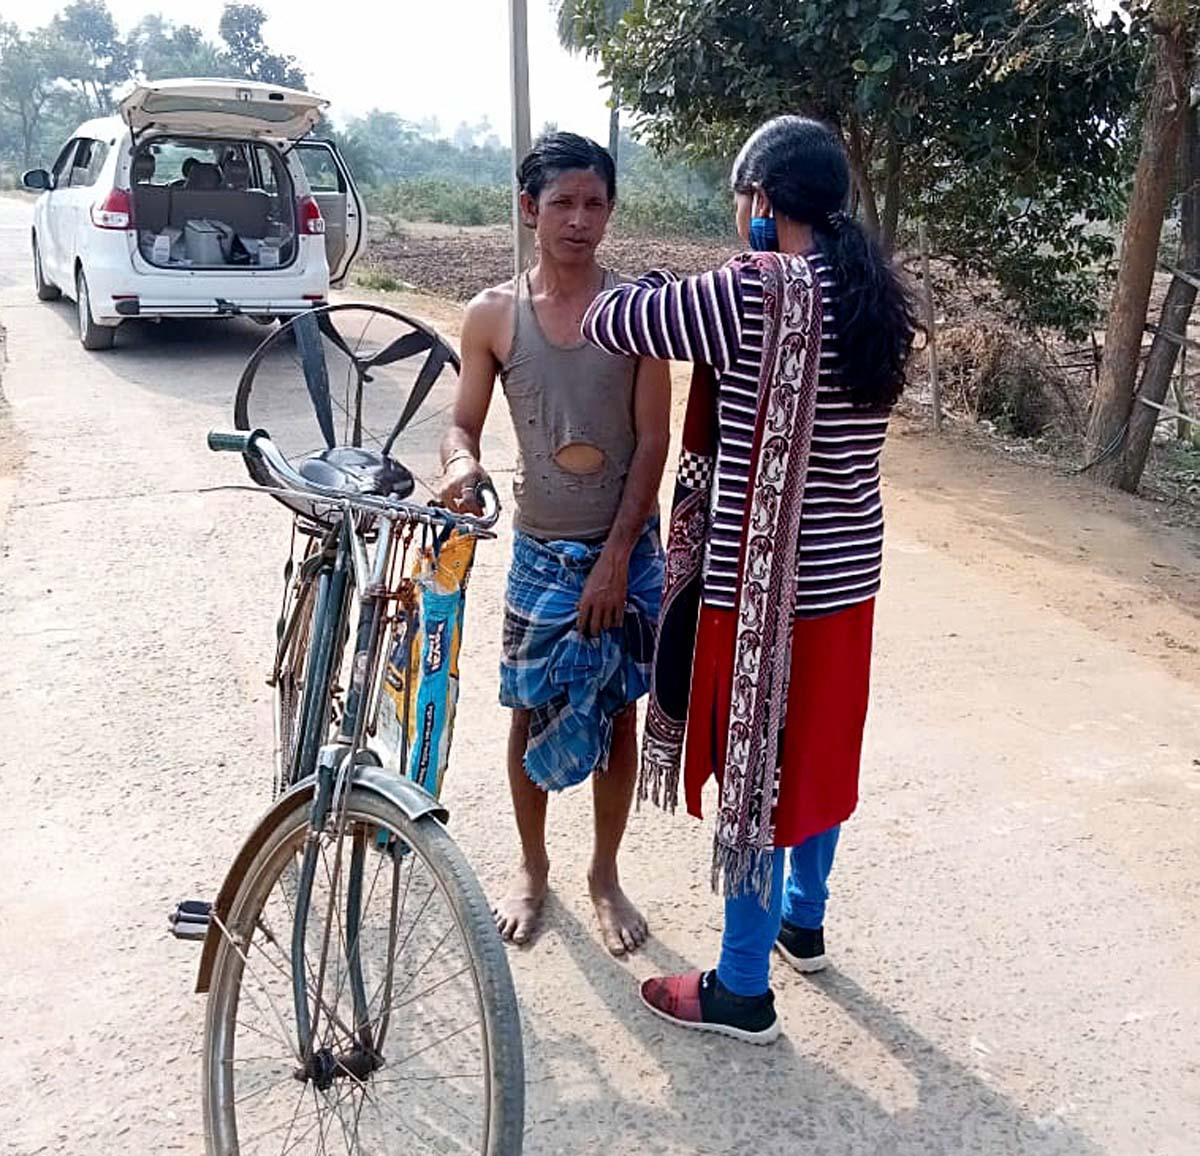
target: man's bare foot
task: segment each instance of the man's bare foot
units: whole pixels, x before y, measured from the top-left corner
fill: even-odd
[[[500,936],[506,941],[521,945],[528,943],[537,934],[548,886],[548,865],[536,870],[523,863],[515,875],[509,894],[493,907],[493,913]]]
[[[635,951],[645,943],[649,933],[646,920],[622,890],[615,875],[603,880],[593,874],[589,879],[590,889],[605,946],[612,954],[618,956]]]

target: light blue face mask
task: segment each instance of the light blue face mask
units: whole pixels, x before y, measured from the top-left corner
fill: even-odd
[[[750,245],[752,250],[759,251],[777,251],[779,247],[778,234],[775,218],[771,217],[752,216],[750,223]]]

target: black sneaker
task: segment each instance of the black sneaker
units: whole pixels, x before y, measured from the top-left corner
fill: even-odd
[[[775,946],[782,958],[797,971],[803,974],[811,974],[824,970],[829,962],[825,952],[823,928],[813,929],[803,929],[783,921]]]
[[[646,1006],[657,1015],[683,1028],[719,1034],[757,1045],[769,1044],[779,1037],[781,1029],[774,1005],[774,995],[769,991],[762,996],[746,997],[732,993],[720,983],[714,970],[648,979],[641,985],[641,997]]]

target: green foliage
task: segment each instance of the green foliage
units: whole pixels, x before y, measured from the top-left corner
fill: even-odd
[[[265,11],[253,4],[226,4],[220,25],[221,44],[212,43],[193,25],[175,25],[160,15],[147,15],[124,40],[104,0],[75,0],[41,28],[27,34],[12,24],[0,22],[0,159],[27,166],[50,163],[65,139],[81,120],[113,113],[122,90],[137,78],[161,79],[191,76],[224,76],[304,88],[307,76],[294,58],[271,51],[264,40]]]
[[[267,19],[266,12],[255,4],[226,3],[219,26],[220,34],[227,48],[226,59],[238,75],[247,79],[304,90],[307,84],[306,74],[293,57],[271,52],[264,41],[263,26]]]
[[[365,116],[351,120],[338,140],[353,159],[350,165],[364,183],[385,185],[407,180],[427,178],[459,184],[490,185],[507,184],[513,169],[510,150],[499,145],[487,123],[458,132],[459,145],[436,138],[394,113],[374,110]]]
[[[506,223],[511,213],[511,192],[504,186],[471,185],[433,178],[401,180],[395,184],[375,190],[369,197],[370,208],[385,218],[395,218],[401,221],[426,221],[463,226],[477,226]]]
[[[207,40],[199,29],[189,25],[174,26],[160,15],[147,15],[133,31],[130,38],[130,46],[143,74],[157,80],[188,77],[202,77],[220,75],[227,65],[221,49]]]
[[[406,180],[371,190],[368,197],[371,214],[380,221],[389,236],[399,235],[404,222],[426,221],[466,227],[507,224],[511,215],[511,192],[506,185],[483,186],[432,178]],[[719,192],[687,200],[674,193],[643,187],[629,188],[620,195],[614,223],[623,231],[663,236],[696,235],[727,239],[732,233],[732,212],[728,195]]]
[[[770,116],[793,111],[821,117],[845,130],[862,213],[890,241],[902,208],[913,218],[925,213],[949,257],[998,279],[1026,321],[1079,324],[1079,311],[1059,308],[1071,298],[1095,299],[1095,277],[1107,257],[1101,242],[1081,233],[1081,220],[1111,213],[1120,205],[1129,169],[1126,139],[1145,42],[1145,23],[1138,12],[1099,27],[1090,0],[1027,3],[1016,0],[854,0],[799,4],[784,0],[636,0],[615,28],[605,28],[602,0],[579,0],[585,44],[598,55],[620,103],[641,115],[640,129],[658,150],[686,148],[693,154],[731,157],[748,132]],[[1038,209],[1020,215],[1019,241],[1038,267],[1024,268],[1009,236],[994,231],[1030,198]],[[1046,207],[1052,198],[1068,197],[1058,210]]]
[[[78,94],[82,107],[92,116],[109,116],[115,109],[114,92],[133,77],[134,61],[130,46],[121,39],[115,21],[103,0],[76,0],[51,21],[48,38],[57,76]]]
[[[402,291],[405,287],[404,283],[387,271],[377,267],[370,266],[355,273],[355,281],[362,287],[370,291],[389,293]]]

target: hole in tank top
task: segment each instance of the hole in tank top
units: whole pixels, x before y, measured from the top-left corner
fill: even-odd
[[[553,456],[557,465],[568,473],[582,476],[598,473],[603,469],[606,459],[604,452],[597,447],[585,442],[572,442],[562,446]]]

